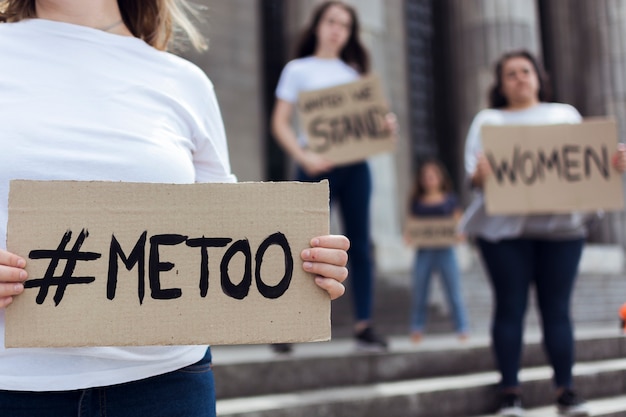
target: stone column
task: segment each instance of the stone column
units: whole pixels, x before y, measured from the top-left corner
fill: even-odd
[[[258,181],[264,179],[264,133],[262,115],[261,63],[259,54],[260,46],[259,36],[260,24],[258,2],[247,0],[231,0],[227,1],[213,1],[203,15],[202,33],[209,39],[209,50],[201,54],[188,50],[183,55],[201,67],[213,81],[220,106],[228,139],[232,168],[240,181]]]
[[[543,2],[544,25],[549,68],[555,89],[556,100],[574,105],[584,117],[603,116],[611,116],[617,120],[620,141],[626,142],[626,3],[620,0],[550,0]],[[598,226],[591,230],[591,240],[604,243],[618,243],[626,248],[626,218],[624,213],[608,213]]]
[[[449,44],[440,46],[448,50],[447,60],[452,68],[450,81],[452,94],[447,98],[458,119],[450,121],[456,125],[457,151],[456,161],[462,166],[465,139],[470,123],[477,112],[487,106],[487,92],[493,81],[494,64],[503,53],[516,49],[524,48],[535,54],[540,54],[540,27],[536,0],[445,0],[449,25],[448,40]]]

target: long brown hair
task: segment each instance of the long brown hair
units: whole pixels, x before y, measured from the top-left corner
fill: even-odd
[[[326,1],[318,6],[314,11],[310,23],[303,31],[296,48],[296,58],[300,58],[310,56],[314,54],[317,47],[317,29],[324,13],[332,6],[338,6],[343,8],[350,14],[352,23],[350,34],[348,40],[340,53],[340,59],[363,75],[369,71],[369,55],[366,49],[363,45],[360,39],[360,25],[356,11],[353,7],[340,1]]]
[[[547,75],[540,64],[537,58],[527,50],[519,50],[506,53],[500,57],[496,64],[494,74],[495,79],[492,87],[489,92],[489,108],[504,108],[508,106],[508,100],[502,92],[502,80],[504,64],[510,59],[515,58],[523,58],[529,61],[532,65],[537,75],[539,82],[538,98],[540,102],[547,102],[551,100],[551,90],[549,81]]]
[[[197,16],[197,9],[186,0],[117,0],[124,23],[134,36],[143,40],[150,45],[161,50],[166,50],[173,46],[173,42],[179,33],[184,34],[196,49],[201,50],[206,49],[206,42],[191,21],[189,15]],[[35,0],[0,0],[0,22],[15,22],[25,19],[37,17]]]
[[[453,189],[452,182],[449,174],[442,162],[434,158],[426,158],[420,165],[414,176],[413,186],[410,201],[418,201],[423,195],[424,197],[426,191],[422,185],[423,172],[426,167],[433,166],[437,169],[441,182],[441,186],[440,191],[444,193],[450,193]]]

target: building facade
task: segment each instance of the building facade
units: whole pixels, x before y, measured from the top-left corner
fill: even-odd
[[[585,116],[612,116],[619,122],[621,141],[626,139],[626,2],[614,0],[351,0],[362,20],[363,38],[372,55],[373,70],[381,76],[392,108],[398,117],[400,138],[397,152],[370,158],[374,181],[372,225],[379,270],[407,269],[411,254],[402,244],[401,229],[413,173],[422,158],[435,155],[442,159],[452,174],[459,193],[467,198],[463,176],[463,154],[465,135],[473,116],[487,105],[487,91],[492,81],[494,63],[502,53],[519,48],[528,49],[542,59],[554,85],[555,100],[572,104]],[[289,179],[291,163],[276,145],[268,129],[275,85],[283,66],[291,58],[295,40],[318,0],[211,0],[205,13],[204,32],[210,41],[210,51],[201,55],[189,52],[185,55],[200,65],[215,83],[228,135],[233,169],[241,181]],[[591,241],[626,245],[626,222],[623,213],[609,213],[592,233]]]

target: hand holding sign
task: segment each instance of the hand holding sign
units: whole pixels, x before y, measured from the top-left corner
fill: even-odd
[[[315,280],[317,285],[328,292],[332,301],[345,293],[345,288],[342,283],[348,277],[348,271],[346,266],[348,259],[347,250],[349,249],[350,243],[346,237],[341,235],[328,235],[315,238],[311,240],[311,249],[306,249],[302,251],[301,255],[303,262],[303,269],[307,272],[316,274]]]
[[[397,139],[397,135],[399,131],[399,127],[397,118],[396,114],[392,112],[388,112],[385,116],[384,121],[385,119],[386,130],[390,132],[392,136],[391,137],[392,142],[395,142]]]
[[[615,169],[617,169],[620,173],[624,173],[626,170],[626,145],[622,143],[619,143],[617,149],[612,158],[613,165]]]
[[[471,184],[476,187],[482,188],[487,180],[493,173],[490,165],[488,160],[482,152],[477,155],[477,162],[476,169],[474,173],[471,178]]]
[[[22,293],[24,289],[23,284],[26,280],[28,276],[24,268],[26,264],[24,259],[16,255],[0,249],[0,308],[4,308],[13,301],[13,297]]]
[[[326,172],[330,171],[334,167],[334,163],[325,157],[314,152],[309,150],[305,150],[302,158],[298,161],[300,166],[305,172],[309,176],[314,178]]]

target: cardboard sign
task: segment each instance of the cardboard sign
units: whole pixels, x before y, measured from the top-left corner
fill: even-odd
[[[318,341],[330,339],[330,301],[327,293],[316,286],[312,276],[303,271],[300,252],[309,246],[311,238],[329,233],[329,183],[285,183],[195,184],[183,185],[94,182],[54,182],[12,181],[9,200],[8,249],[26,258],[29,276],[25,291],[6,309],[6,347],[226,344]]]
[[[394,150],[393,133],[386,127],[385,116],[389,111],[378,76],[369,76],[355,82],[335,87],[300,93],[298,101],[300,122],[307,136],[309,149],[322,155],[336,164],[341,165],[361,161],[374,154]]]
[[[405,235],[410,245],[414,247],[427,248],[437,248],[453,246],[458,243],[458,236],[457,229],[458,221],[451,217],[410,217],[406,220],[405,227]]]
[[[624,206],[623,197],[622,175],[612,167],[611,158],[616,150],[617,134],[615,122],[610,120],[595,120],[576,124],[508,126],[482,126],[482,140],[485,154],[494,174],[487,182],[485,188],[486,211],[490,214],[537,214],[566,213],[575,211],[622,210]]]

